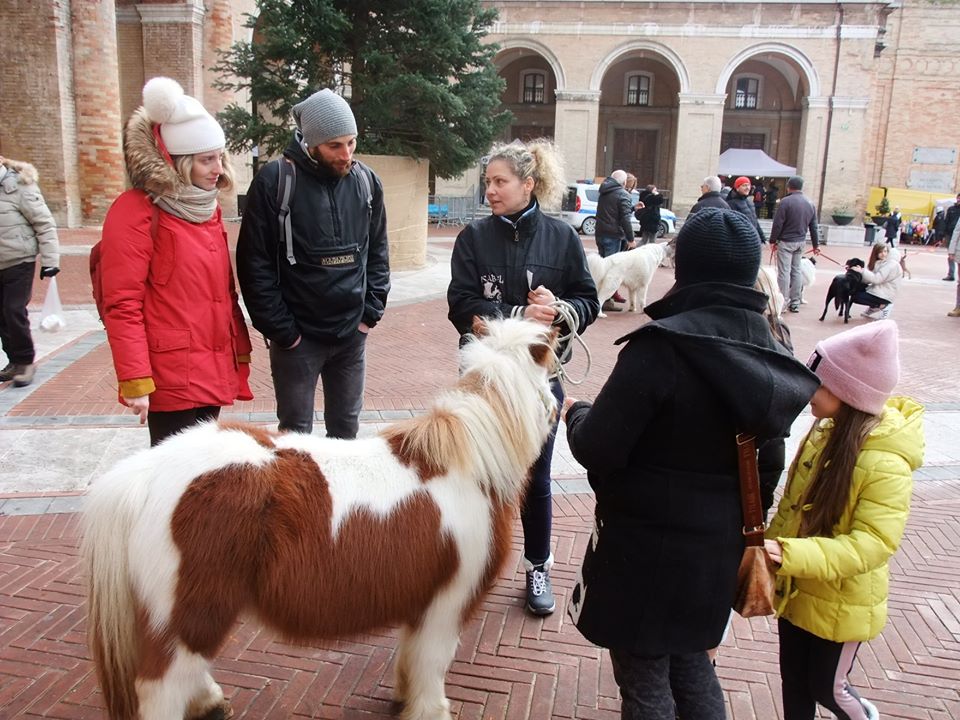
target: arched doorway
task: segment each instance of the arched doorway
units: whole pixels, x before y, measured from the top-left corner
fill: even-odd
[[[677,138],[677,111],[682,82],[674,63],[657,49],[648,47],[624,48],[606,63],[598,80],[600,98],[597,146],[597,173],[604,176],[616,169],[622,169],[637,176],[640,186],[655,184],[669,197],[669,189],[672,185]]]
[[[501,97],[502,106],[513,114],[513,119],[502,140],[507,141],[519,139],[524,141],[541,137],[554,139],[556,114],[556,92],[559,86],[555,62],[537,49],[521,45],[516,45],[502,50],[495,58],[498,73],[506,82],[506,87]]]

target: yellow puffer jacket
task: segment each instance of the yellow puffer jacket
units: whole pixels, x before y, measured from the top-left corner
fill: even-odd
[[[803,509],[800,504],[809,484],[814,461],[825,445],[834,421],[824,420],[804,443],[794,473],[788,480],[782,500],[765,536],[781,542],[784,558],[777,577],[778,616],[819,637],[836,642],[867,641],[878,635],[886,623],[889,574],[888,561],[900,544],[909,511],[913,471],[922,465],[925,442],[922,423],[923,407],[908,398],[888,399],[879,423],[866,440],[855,465],[849,500],[831,538],[819,537],[797,538]]]

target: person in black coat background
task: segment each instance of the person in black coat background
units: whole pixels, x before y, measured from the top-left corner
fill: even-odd
[[[687,219],[676,239],[676,285],[645,311],[654,321],[616,341],[624,345],[613,371],[593,404],[568,399],[563,406],[569,444],[574,457],[587,469],[589,481],[596,494],[596,523],[568,609],[579,630],[590,641],[609,649],[623,704],[621,717],[631,720],[671,720],[676,717],[718,720],[725,717],[722,692],[706,651],[719,645],[734,598],[738,565],[744,548],[736,443],[737,432],[755,434],[758,445],[788,435],[791,425],[818,386],[818,379],[774,339],[763,315],[768,296],[753,289],[760,263],[761,243],[749,220],[734,211],[706,208]]]
[[[639,193],[639,201],[643,206],[633,212],[640,224],[641,234],[640,245],[656,242],[657,234],[659,230],[661,216],[660,208],[663,203],[663,197],[659,192],[656,186],[651,184]]]
[[[692,207],[690,211],[691,215],[705,208],[709,207],[723,209],[729,209],[727,202],[722,196],[721,191],[722,184],[718,176],[707,176],[701,185],[701,195],[698,200]]]
[[[730,209],[740,213],[749,220],[756,231],[762,243],[766,243],[767,241],[765,234],[759,223],[751,193],[751,181],[746,177],[741,176],[735,180],[733,189],[729,193],[726,199]]]

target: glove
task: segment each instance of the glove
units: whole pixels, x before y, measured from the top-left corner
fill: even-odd
[[[41,267],[40,274],[40,279],[51,278],[55,276],[60,272],[60,268],[56,267]]]

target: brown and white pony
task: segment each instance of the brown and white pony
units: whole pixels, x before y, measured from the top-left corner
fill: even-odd
[[[464,623],[494,580],[507,553],[513,513],[525,489],[528,472],[549,433],[557,407],[547,383],[554,361],[555,331],[527,320],[494,320],[474,323],[475,339],[464,346],[461,358],[462,377],[454,388],[441,394],[427,414],[388,427],[375,438],[347,441],[297,434],[275,434],[244,425],[203,424],[124,460],[93,485],[86,502],[83,553],[89,574],[89,641],[110,719],[172,720],[231,714],[222,692],[209,673],[209,666],[241,612],[248,611],[292,642],[341,637],[389,624],[402,625],[396,660],[396,695],[406,720],[446,720],[450,715],[443,684]]]

